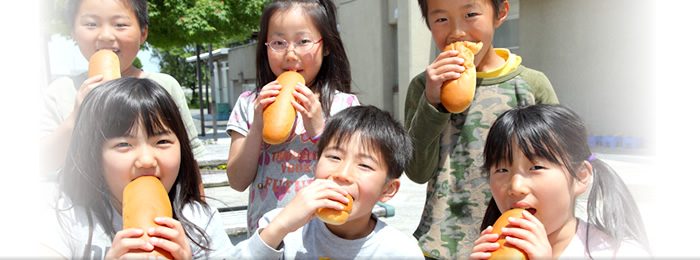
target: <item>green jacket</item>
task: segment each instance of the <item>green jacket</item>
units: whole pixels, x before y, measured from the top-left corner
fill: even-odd
[[[469,108],[460,114],[454,114],[440,111],[428,103],[424,94],[426,78],[424,72],[416,76],[410,83],[406,99],[405,112],[405,121],[406,127],[414,142],[414,152],[412,160],[406,170],[407,176],[416,183],[427,183],[426,203],[420,223],[414,234],[425,253],[436,258],[466,258],[471,252],[475,240],[479,237],[481,221],[491,196],[487,178],[479,169],[483,163],[482,153],[489,128],[498,116],[506,111],[519,105],[538,104],[557,104],[558,100],[550,82],[544,74],[521,65],[508,74],[493,78],[478,78],[474,98]]]

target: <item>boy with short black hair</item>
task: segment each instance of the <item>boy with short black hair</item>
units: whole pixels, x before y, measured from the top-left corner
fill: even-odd
[[[315,170],[315,180],[309,185],[300,190],[290,203],[281,209],[276,209],[265,214],[260,221],[260,226],[250,239],[241,243],[250,243],[246,247],[256,253],[255,257],[260,259],[297,258],[313,258],[346,259],[350,258],[369,259],[376,257],[394,259],[423,259],[423,255],[414,239],[389,226],[371,212],[378,201],[385,202],[392,198],[401,186],[399,178],[410,159],[412,152],[412,146],[410,138],[401,124],[392,119],[390,114],[372,106],[357,106],[345,109],[332,117],[326,125],[319,143],[319,151],[321,155]],[[329,208],[340,210],[348,201],[346,193],[353,198],[352,210],[345,224],[333,225],[322,222],[315,214],[318,209]]]

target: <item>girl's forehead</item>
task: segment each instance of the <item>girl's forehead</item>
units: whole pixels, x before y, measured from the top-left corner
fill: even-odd
[[[294,36],[307,34],[316,35],[320,35],[320,33],[312,19],[302,7],[297,6],[284,10],[278,10],[271,16],[268,28],[268,37],[273,36]]]

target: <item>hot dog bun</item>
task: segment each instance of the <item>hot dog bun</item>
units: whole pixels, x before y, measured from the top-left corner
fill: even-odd
[[[88,77],[92,77],[99,74],[103,75],[103,81],[106,81],[122,77],[121,76],[120,67],[120,63],[118,57],[114,52],[110,50],[103,49],[98,51],[92,55],[89,61]]]
[[[288,138],[293,126],[296,115],[296,111],[291,102],[294,98],[292,94],[297,83],[306,84],[302,75],[294,71],[286,71],[278,76],[277,81],[282,87],[278,95],[273,103],[266,106],[263,112],[263,139],[266,143],[273,144],[279,144],[283,142]]]
[[[123,208],[122,212],[124,229],[131,228],[137,228],[145,231],[141,239],[148,241],[150,237],[146,232],[150,227],[158,227],[159,225],[154,222],[154,218],[163,216],[172,217],[172,210],[170,201],[167,192],[159,179],[153,176],[142,176],[132,181],[124,188],[123,195]],[[150,256],[159,256],[173,259],[173,256],[168,252],[160,248],[156,247],[153,251],[149,252],[138,250],[133,250],[129,252],[143,252]]]
[[[457,79],[444,82],[441,91],[441,103],[449,112],[456,113],[460,113],[466,110],[470,105],[474,97],[476,82],[476,71],[474,63],[474,54],[478,52],[482,46],[481,42],[476,43],[464,41],[451,43],[447,46],[444,51],[453,50],[458,50],[459,52],[458,57],[463,58],[464,62],[463,65],[465,69]]]
[[[343,204],[343,209],[339,211],[334,209],[328,208],[322,208],[317,210],[316,213],[317,217],[326,223],[333,225],[342,225],[347,221],[348,217],[352,210],[353,204],[353,199],[348,193],[346,196],[349,200],[348,204],[346,205]]]
[[[506,244],[505,236],[501,234],[501,229],[509,224],[508,217],[523,218],[523,213],[524,209],[511,209],[502,214],[493,225],[493,233],[499,234],[499,238],[497,242],[500,244],[500,248],[495,251],[491,253],[491,259],[521,259],[526,260],[528,259],[527,255],[519,249],[511,246],[510,244]]]

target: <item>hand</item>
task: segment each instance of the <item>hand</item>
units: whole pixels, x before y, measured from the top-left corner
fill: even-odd
[[[552,248],[549,242],[547,234],[543,224],[528,211],[523,211],[523,218],[509,218],[510,228],[502,228],[502,234],[505,235],[506,242],[520,249],[526,253],[530,259],[540,259],[538,258],[548,259],[552,259]]]
[[[445,81],[457,79],[466,68],[463,66],[464,60],[456,55],[460,53],[456,50],[449,50],[439,54],[435,61],[426,68],[426,86],[425,93],[427,101],[436,108],[441,103],[440,96],[442,86]]]
[[[140,229],[134,228],[128,228],[130,229],[125,229],[118,232],[116,234],[112,244],[109,250],[105,255],[105,259],[136,258],[144,255],[137,253],[129,253],[130,250],[135,250],[152,251],[155,247],[150,243],[139,238],[144,234],[144,231]]]
[[[316,179],[309,185],[301,189],[273,220],[264,228],[260,234],[261,239],[269,246],[277,249],[287,234],[296,230],[303,226],[315,217],[316,210],[322,208],[332,208],[338,210],[342,210],[344,206],[337,202],[346,203],[350,202],[345,196],[348,192],[344,190],[335,182],[323,179]]]
[[[324,124],[322,107],[318,97],[312,90],[300,83],[294,86],[296,87],[292,95],[296,98],[292,102],[292,104],[297,111],[301,114],[304,126],[309,137],[314,137],[323,131]]]
[[[254,107],[255,111],[254,117],[253,124],[262,126],[262,121],[263,123],[262,117],[263,111],[266,106],[271,104],[275,101],[275,97],[279,94],[282,87],[276,80],[267,84],[262,88],[255,101]]]
[[[192,259],[190,244],[182,225],[179,221],[169,217],[158,217],[153,221],[157,224],[162,226],[151,228],[150,227],[147,234],[151,237],[149,242],[154,246],[161,248],[169,252],[176,259]]]
[[[497,250],[500,246],[497,242],[499,235],[497,234],[491,234],[493,231],[493,227],[489,226],[483,231],[481,233],[480,237],[476,241],[472,253],[468,258],[473,260],[480,259],[488,259],[492,256],[490,252]]]
[[[84,81],[78,91],[76,96],[76,100],[74,106],[74,112],[77,113],[84,99],[92,90],[93,89],[102,82],[103,76],[100,74],[89,78]]]
[[[106,254],[105,259],[120,259],[124,258],[128,259],[149,258],[146,254],[135,252],[128,253],[131,250],[141,250],[150,252],[156,247],[161,248],[171,253],[174,259],[191,259],[191,251],[188,239],[180,222],[168,217],[156,217],[155,222],[161,227],[150,228],[147,234],[151,237],[149,241],[142,240],[141,237],[144,233],[142,229],[133,228],[125,229],[116,233],[114,240],[110,249]]]

